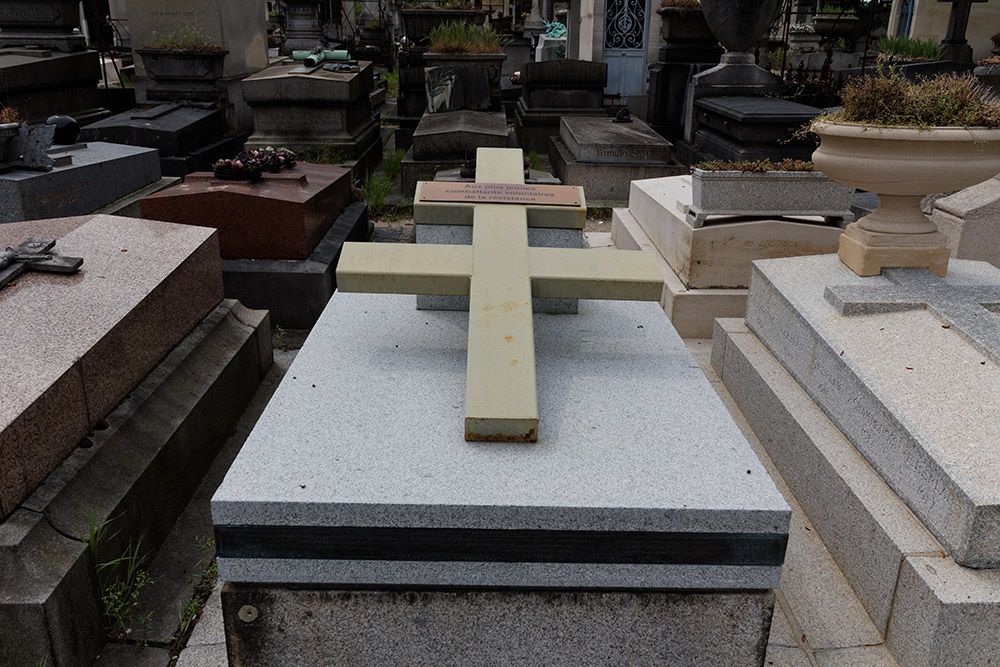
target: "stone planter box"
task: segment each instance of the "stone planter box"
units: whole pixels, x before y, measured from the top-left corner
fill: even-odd
[[[687,41],[702,41],[717,42],[706,21],[703,12],[699,10],[683,9],[675,7],[662,7],[656,11],[661,17],[661,35],[663,40],[668,42]]]
[[[222,77],[225,57],[229,52],[225,50],[179,50],[152,48],[135,49],[141,57],[148,76],[154,81],[147,94],[148,98],[154,100],[190,100],[213,101],[219,97],[221,91],[215,84]]]
[[[491,108],[498,108],[501,102],[501,90],[500,85],[501,73],[506,54],[502,53],[492,54],[451,54],[427,52],[423,56],[426,67],[455,66],[477,64],[483,64],[487,66],[490,92]]]
[[[438,9],[402,9],[404,32],[413,45],[426,44],[432,30],[440,25],[451,22],[461,22],[472,23],[479,11],[474,9],[466,10]]]
[[[694,169],[692,173],[692,203],[687,212],[687,220],[694,228],[703,226],[707,217],[715,215],[794,216],[822,216],[829,222],[854,221],[850,209],[854,188],[837,183],[820,172],[769,172],[757,173],[734,171],[709,171]]]
[[[834,15],[822,15],[814,17],[814,24],[815,34],[829,38],[851,40],[855,39],[860,26],[860,21],[856,16],[842,15],[838,16]]]

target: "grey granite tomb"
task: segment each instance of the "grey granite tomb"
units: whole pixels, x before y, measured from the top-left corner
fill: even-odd
[[[1000,417],[996,330],[1000,324],[1000,270],[984,262],[952,259],[945,279],[914,269],[891,269],[876,277],[858,277],[832,255],[755,262],[745,320],[717,319],[712,363],[874,622],[895,659],[905,665],[986,665],[995,661],[997,629],[1000,625],[1000,491],[996,438]]]
[[[672,176],[687,172],[686,168],[672,160],[670,144],[641,120],[634,118],[629,123],[619,123],[608,117],[567,116],[560,119],[559,137],[550,137],[549,154],[555,175],[564,183],[583,186],[592,201],[608,200],[623,201],[628,199],[630,183],[635,180]]]
[[[475,159],[477,147],[505,148],[508,144],[506,117],[502,110],[497,112],[459,110],[424,114],[413,134],[412,145],[402,160],[400,171],[402,193],[407,196],[415,193],[418,180],[434,180],[436,173],[443,170],[458,168]]]
[[[787,533],[788,507],[656,303],[584,302],[578,315],[534,315],[541,428],[537,444],[467,443],[463,433],[467,316],[464,312],[416,311],[409,296],[336,293],[212,500],[230,665],[323,664],[336,652],[350,654],[357,664],[421,664],[439,661],[476,665],[550,660],[552,664],[642,663],[740,665],[761,663]],[[330,405],[346,396],[379,396],[377,401],[352,402],[351,410],[330,410]]]
[[[57,162],[51,171],[43,172],[18,169],[0,174],[0,222],[8,222],[80,215],[95,212],[141,189],[162,181],[157,151],[153,149],[100,142],[51,147],[47,152]]]

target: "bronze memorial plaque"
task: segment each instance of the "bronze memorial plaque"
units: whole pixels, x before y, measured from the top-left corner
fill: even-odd
[[[535,204],[561,206],[581,206],[581,200],[578,186],[550,185],[532,185],[495,183],[451,182],[422,182],[419,202],[503,203],[508,204]]]

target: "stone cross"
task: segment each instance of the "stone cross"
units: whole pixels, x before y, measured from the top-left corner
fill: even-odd
[[[988,0],[938,0],[938,2],[948,2],[952,3],[946,35],[941,44],[946,51],[944,55],[946,59],[958,60],[967,62],[971,62],[972,51],[966,39],[966,33],[971,11],[971,4],[975,2],[984,2]]]
[[[470,296],[467,358],[465,438],[470,441],[499,441],[532,442],[537,440],[538,418],[535,371],[532,297],[660,300],[663,282],[658,260],[648,252],[528,247],[526,206],[519,204],[476,203],[473,209],[473,241],[472,246],[345,243],[337,269],[337,287],[343,291]],[[523,155],[519,149],[479,148],[477,154],[477,183],[523,184]]]
[[[958,333],[977,349],[995,362],[1000,363],[1000,300],[1000,287],[952,284],[924,269],[898,269],[884,269],[882,273],[893,285],[889,286],[864,286],[856,285],[827,287],[824,297],[843,315],[871,314],[926,309],[935,314],[944,324]]]
[[[58,273],[75,273],[83,263],[83,258],[63,257],[48,252],[55,244],[55,239],[29,238],[15,248],[8,247],[5,251],[0,251],[0,289],[27,270],[33,270]]]

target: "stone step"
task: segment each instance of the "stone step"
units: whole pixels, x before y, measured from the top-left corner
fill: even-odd
[[[1000,627],[1000,571],[979,570],[958,566],[901,500],[740,319],[719,319],[713,342],[714,367],[880,631],[884,633],[891,653],[902,665],[989,664],[996,656],[995,638]]]

